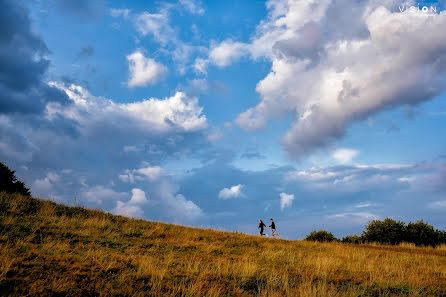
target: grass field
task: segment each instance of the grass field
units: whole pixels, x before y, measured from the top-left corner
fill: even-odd
[[[446,247],[419,248],[409,245],[391,246],[369,245],[351,245],[339,243],[316,243],[301,241],[288,241],[158,223],[131,219],[77,207],[68,207],[47,201],[3,193],[0,196],[0,294],[10,296],[36,295],[45,296],[279,296],[446,296]]]

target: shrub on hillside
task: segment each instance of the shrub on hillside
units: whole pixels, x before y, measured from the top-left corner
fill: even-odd
[[[439,239],[441,232],[437,230],[432,226],[421,220],[415,223],[409,222],[406,228],[406,235],[404,241],[408,242],[413,243],[418,246],[429,246],[427,245],[435,246],[439,243]]]
[[[374,220],[369,223],[366,227],[366,231],[363,231],[362,236],[366,242],[376,242],[378,243],[395,245],[400,243],[404,241],[405,237],[406,229],[405,223],[400,221],[396,221],[387,217],[384,221]]]
[[[0,192],[4,191],[8,193],[19,193],[26,196],[31,196],[30,189],[26,188],[24,183],[18,180],[15,175],[15,171],[11,170],[8,166],[1,162],[0,163]]]
[[[437,230],[438,240],[438,244],[446,244],[446,230]]]
[[[337,238],[331,233],[324,230],[320,230],[318,231],[313,231],[308,235],[306,236],[305,240],[309,241],[328,242],[337,241]]]
[[[346,243],[359,244],[364,242],[364,238],[363,240],[362,236],[354,235],[348,235],[344,237],[343,237],[341,241],[344,243]]]

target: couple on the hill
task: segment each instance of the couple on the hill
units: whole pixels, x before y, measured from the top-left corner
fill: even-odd
[[[271,224],[270,226],[266,226],[260,218],[259,220],[259,224],[258,228],[260,229],[260,236],[264,236],[266,234],[262,233],[264,232],[264,227],[269,228],[271,228],[271,233],[272,237],[280,236],[278,235],[280,234],[276,233],[276,227],[274,222],[272,218],[270,220]]]

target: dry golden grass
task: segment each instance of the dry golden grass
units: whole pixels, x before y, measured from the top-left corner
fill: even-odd
[[[278,240],[211,230],[198,229],[125,218],[98,211],[63,206],[47,201],[0,193],[0,294],[11,296],[36,295],[49,296],[253,296],[446,296],[446,247],[418,248],[408,244],[397,246],[357,245]]]

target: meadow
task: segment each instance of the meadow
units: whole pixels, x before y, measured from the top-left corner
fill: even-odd
[[[80,207],[71,207],[44,200],[0,192],[0,294],[6,296],[224,296],[446,296],[446,246],[420,248],[409,244],[386,246],[374,244],[361,244],[325,243],[281,240],[206,229],[200,229],[127,218]]]

